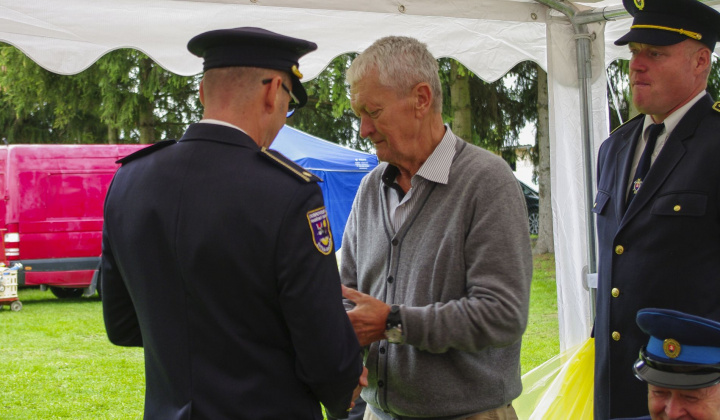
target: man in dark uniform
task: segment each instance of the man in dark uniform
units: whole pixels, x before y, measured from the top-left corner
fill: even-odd
[[[610,418],[639,416],[647,413],[644,398],[648,389],[633,377],[631,367],[645,338],[633,321],[638,310],[649,307],[662,307],[693,313],[713,319],[720,319],[720,107],[705,91],[714,47],[720,30],[720,13],[696,0],[624,0],[625,7],[634,17],[631,30],[616,42],[619,46],[628,44],[632,57],[630,63],[630,81],[633,103],[642,114],[617,129],[600,147],[597,169],[597,195],[593,210],[597,216],[599,251],[599,279],[595,328],[596,359],[595,374],[595,418],[601,420]]]
[[[683,419],[706,420],[720,420],[720,323],[715,321],[676,311],[664,309],[648,308],[639,311],[637,315],[637,324],[642,331],[650,336],[649,342],[642,348],[633,370],[638,379],[646,383],[648,391],[645,401],[650,415],[637,419],[670,420]]]
[[[358,341],[343,307],[332,236],[317,178],[283,157],[266,149],[284,124],[289,107],[302,107],[308,98],[300,82],[299,57],[316,49],[316,44],[251,27],[205,32],[189,41],[188,50],[204,59],[204,77],[200,87],[200,99],[204,106],[204,120],[190,126],[180,141],[163,142],[124,159],[106,196],[102,270],[103,311],[108,336],[115,345],[144,347],[146,374],[145,419],[323,419],[319,402],[335,417],[344,417],[358,393],[359,382],[366,384]]]

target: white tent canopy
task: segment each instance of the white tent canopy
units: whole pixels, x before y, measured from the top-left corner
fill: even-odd
[[[608,134],[605,66],[616,58],[625,57],[626,48],[615,47],[611,42],[629,29],[630,19],[621,19],[608,23],[592,21],[603,12],[616,17],[622,9],[621,0],[590,1],[526,0],[368,0],[357,2],[337,0],[68,0],[0,0],[0,40],[14,45],[46,69],[62,74],[73,74],[84,70],[105,53],[118,48],[134,48],[144,52],[166,69],[181,75],[197,74],[203,69],[201,60],[187,52],[186,44],[191,37],[206,30],[244,26],[256,26],[316,42],[320,48],[301,60],[300,67],[306,80],[313,79],[334,57],[347,52],[360,52],[382,35],[409,35],[424,41],[436,57],[453,57],[486,81],[496,80],[521,61],[532,60],[548,71],[553,209],[555,238],[561,347],[565,349],[587,339],[592,324],[590,297],[585,285],[585,275],[594,258],[593,222],[586,209],[593,193],[585,187],[595,184],[592,177],[597,147]],[[578,78],[577,28],[588,31],[579,37],[587,40],[592,72]],[[564,7],[573,20],[546,5]],[[577,16],[589,16],[587,26],[578,24]]]

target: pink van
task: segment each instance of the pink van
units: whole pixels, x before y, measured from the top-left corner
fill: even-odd
[[[115,161],[147,145],[11,145],[0,148],[0,186],[5,206],[0,205],[0,229],[4,229],[5,259],[10,266],[19,262],[18,285],[48,287],[57,297],[80,297],[90,285],[101,255],[101,242],[104,198],[109,185],[118,166]]]

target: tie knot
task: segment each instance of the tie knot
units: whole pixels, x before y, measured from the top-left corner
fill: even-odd
[[[664,123],[661,123],[657,124],[653,124],[649,126],[649,135],[648,140],[650,143],[650,141],[654,142],[658,137],[663,130],[664,128]]]

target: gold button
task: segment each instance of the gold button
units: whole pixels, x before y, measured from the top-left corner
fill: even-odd
[[[612,334],[612,339],[616,341],[619,341],[620,339],[620,333],[616,331],[615,330]]]
[[[675,212],[679,212],[681,210],[681,206],[679,205],[675,205],[673,209]]]
[[[624,250],[624,247],[622,245],[618,245],[615,247],[615,251],[617,255],[619,255],[623,254]]]
[[[620,292],[618,288],[613,288],[611,291],[612,296],[614,297],[618,297],[620,294]]]

